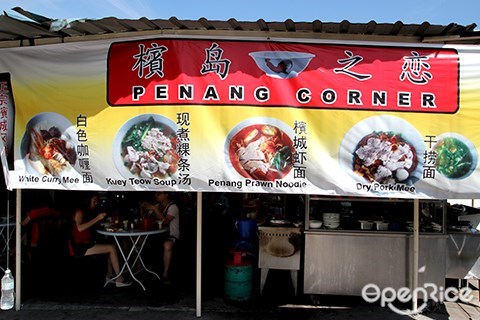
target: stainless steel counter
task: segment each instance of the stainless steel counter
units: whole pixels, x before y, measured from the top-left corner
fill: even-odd
[[[364,237],[378,237],[411,238],[413,237],[412,233],[389,231],[363,231],[359,230],[353,231],[326,230],[325,230],[305,230],[303,233],[313,235],[326,235],[324,234],[330,235],[343,236],[347,235],[351,236],[352,235]],[[433,238],[438,239],[439,237],[444,238],[448,236],[441,233],[420,233],[420,238]]]
[[[381,232],[339,232],[305,231],[305,259],[304,282],[304,294],[361,295],[361,291],[364,286],[371,283],[377,284],[381,288],[392,287],[397,289],[401,287],[409,287],[411,280],[412,273],[411,269],[413,256],[413,235],[405,233]],[[440,286],[444,286],[445,280],[445,257],[447,236],[443,234],[421,234],[420,238],[419,259],[419,283],[421,287],[425,283],[434,283]]]

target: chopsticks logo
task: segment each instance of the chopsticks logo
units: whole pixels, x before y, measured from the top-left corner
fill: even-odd
[[[422,312],[427,308],[429,300],[435,303],[452,302],[460,301],[466,303],[470,302],[473,298],[471,289],[467,287],[461,288],[447,287],[449,288],[439,287],[432,283],[425,283],[423,287],[416,288],[412,290],[410,288],[404,287],[397,289],[390,287],[382,289],[377,284],[368,284],[363,287],[361,295],[366,302],[373,303],[380,301],[381,308],[382,307],[388,306],[391,310],[400,315],[414,315]],[[417,303],[414,308],[405,310],[397,308],[393,303],[396,302],[403,303],[407,303],[417,297],[421,303]]]

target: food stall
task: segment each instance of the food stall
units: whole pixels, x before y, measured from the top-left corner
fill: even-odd
[[[480,266],[479,262],[480,252],[479,221],[480,215],[480,209],[464,205],[453,204],[449,208],[447,231],[446,277],[447,279],[468,280],[476,280],[480,279]]]
[[[373,283],[382,288],[388,287],[398,289],[402,287],[411,287],[414,272],[412,268],[413,254],[413,201],[406,199],[387,199],[327,197],[309,196],[306,211],[304,293],[309,294],[360,295],[364,286]],[[422,287],[427,283],[444,287],[446,270],[445,259],[447,236],[445,232],[446,201],[434,200],[421,200],[421,207],[419,245],[419,272],[418,285]],[[322,219],[325,226],[310,223]],[[333,215],[339,218],[331,220]]]
[[[480,171],[477,166],[480,137],[477,131],[480,75],[477,71],[479,52],[475,45],[424,44],[414,37],[395,42],[395,36],[369,38],[363,31],[357,38],[327,39],[318,31],[307,37],[271,30],[260,21],[261,28],[251,33],[212,32],[210,27],[188,33],[188,27],[174,19],[181,32],[155,32],[94,39],[32,46],[15,46],[0,49],[0,73],[9,75],[2,85],[11,92],[15,107],[14,134],[10,142],[13,147],[13,169],[9,170],[7,187],[12,190],[35,189],[118,191],[152,191],[159,190],[197,192],[197,259],[201,259],[202,193],[219,192],[254,194],[319,195],[310,197],[305,205],[305,245],[303,253],[288,246],[290,256],[305,255],[305,292],[357,294],[361,284],[358,273],[349,272],[348,266],[354,266],[371,281],[387,285],[415,287],[421,281],[440,283],[441,267],[430,269],[445,248],[444,219],[437,219],[420,233],[420,207],[424,200],[436,204],[446,198],[477,198],[480,190]],[[355,211],[364,201],[370,204],[408,203],[403,213],[412,226],[397,229],[386,216],[358,218]],[[356,261],[380,259],[376,275],[341,255],[328,262],[318,252],[333,258],[339,247],[358,254]],[[350,206],[324,209],[323,204],[350,202]],[[425,277],[417,279],[419,265],[428,267]],[[321,220],[325,229],[315,229],[310,220]],[[343,201],[324,197],[353,197],[366,199]],[[297,257],[287,270],[299,270]],[[396,277],[386,277],[385,269],[396,272]],[[330,288],[324,279],[339,279]],[[374,247],[380,241],[389,245],[384,248]],[[381,230],[360,230],[374,225]],[[312,23],[310,27],[316,30],[323,24]],[[17,207],[17,224],[22,211]],[[385,213],[373,209],[372,214]]]

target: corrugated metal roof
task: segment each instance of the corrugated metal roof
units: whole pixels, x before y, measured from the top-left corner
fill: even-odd
[[[427,22],[420,24],[405,24],[400,21],[393,23],[379,23],[372,21],[365,23],[352,23],[346,20],[339,22],[325,22],[318,20],[310,22],[298,22],[288,19],[282,22],[268,22],[261,19],[254,21],[238,21],[233,18],[226,21],[209,20],[203,17],[197,20],[181,20],[175,17],[167,19],[153,19],[141,18],[137,20],[110,17],[94,20],[71,21],[49,18],[32,13],[17,7],[12,9],[33,21],[26,21],[14,18],[5,14],[0,16],[0,46],[17,46],[36,45],[60,42],[66,42],[149,34],[214,35],[258,36],[321,39],[356,40],[388,41],[411,42],[480,44],[480,33],[475,31],[476,24],[464,26],[453,23],[446,25],[433,25]]]

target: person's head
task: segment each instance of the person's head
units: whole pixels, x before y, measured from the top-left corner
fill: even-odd
[[[155,193],[155,200],[160,203],[165,203],[171,200],[171,197],[169,192],[160,191]]]
[[[100,199],[97,193],[89,193],[85,196],[84,205],[87,209],[93,210],[95,209],[99,206],[100,202]]]
[[[93,209],[97,208],[99,206],[100,202],[99,196],[97,195],[93,195],[90,199],[90,208]]]

